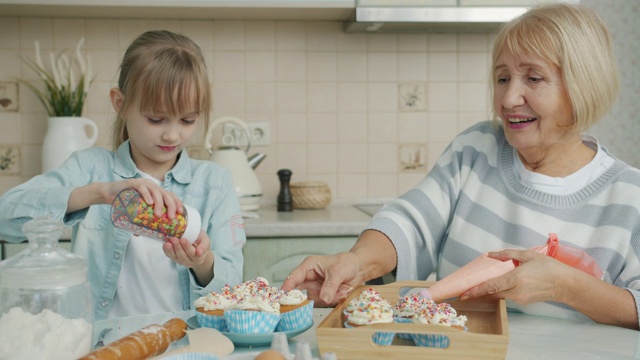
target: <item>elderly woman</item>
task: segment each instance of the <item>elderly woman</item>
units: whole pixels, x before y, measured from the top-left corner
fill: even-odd
[[[376,214],[351,251],[334,255],[309,257],[291,273],[282,288],[304,288],[321,304],[333,304],[345,298],[348,292],[364,282],[395,270],[398,279],[426,279],[434,270],[441,279],[485,252],[496,259],[517,261],[520,265],[512,271],[467,290],[461,295],[462,300],[483,296],[508,299],[508,306],[526,313],[569,318],[589,318],[597,322],[635,329],[639,327],[640,284],[640,171],[617,159],[585,131],[609,111],[617,95],[619,81],[608,31],[596,13],[581,6],[557,4],[536,7],[506,25],[497,35],[492,54],[492,77],[493,109],[496,120],[477,124],[455,137],[426,178],[417,186],[388,204]],[[556,233],[562,244],[580,249],[593,257],[605,274],[599,279],[550,257],[526,249],[545,244],[550,232]]]

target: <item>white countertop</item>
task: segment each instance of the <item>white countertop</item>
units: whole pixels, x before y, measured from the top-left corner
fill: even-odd
[[[257,211],[248,212],[250,217],[244,218],[246,234],[248,238],[299,237],[322,237],[359,236],[371,218],[371,216],[355,207],[353,203],[330,204],[326,209],[312,210],[303,210],[297,209],[290,212],[278,212],[276,205],[261,206]],[[71,228],[65,226],[61,239],[68,240],[71,235]],[[379,201],[363,205],[373,209],[379,207]],[[256,214],[258,218],[253,218]]]
[[[506,359],[636,359],[640,357],[640,331],[636,331],[587,321],[576,321],[527,315],[508,312],[509,334],[510,335]],[[188,319],[194,315],[193,311],[139,316],[99,321],[95,321],[93,332],[94,336],[93,343],[97,340],[97,336],[103,328],[112,327],[113,329],[105,338],[105,343],[111,342],[150,324],[161,324],[174,317]],[[308,343],[315,357],[319,357],[315,328],[333,309],[327,308],[314,309],[314,326],[305,332],[289,340],[290,352],[295,353],[296,343],[304,342]],[[253,359],[250,355],[267,349],[267,347],[236,347],[232,355],[220,359],[239,359],[238,354],[247,354],[244,358]]]
[[[278,212],[276,206],[263,206],[253,213],[260,218],[245,218],[245,231],[248,238],[289,237],[322,237],[357,236],[362,232],[372,217],[350,204],[333,204],[324,209],[314,210],[301,210],[297,209],[290,212]]]

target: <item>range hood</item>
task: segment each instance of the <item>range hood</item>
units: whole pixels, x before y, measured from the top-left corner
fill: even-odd
[[[344,31],[350,33],[359,32],[402,33],[437,32],[491,32],[497,30],[500,26],[527,11],[528,7],[500,7],[496,6],[486,7],[465,7],[461,6],[443,7],[416,6],[402,7],[376,6],[356,7],[353,18],[345,22]]]

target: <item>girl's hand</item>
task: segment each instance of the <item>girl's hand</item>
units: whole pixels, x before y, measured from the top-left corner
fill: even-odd
[[[461,300],[486,296],[490,298],[499,299],[499,298],[510,299],[519,304],[529,304],[537,302],[550,301],[563,302],[568,295],[564,293],[567,288],[563,282],[569,281],[580,271],[551,257],[528,250],[521,250],[510,249],[489,253],[490,257],[504,261],[512,259],[519,262],[519,266],[513,270],[499,277],[489,280],[466,291],[461,295]]]
[[[162,216],[164,207],[167,207],[167,215],[170,219],[174,219],[176,213],[183,213],[183,202],[174,194],[157,185],[152,181],[148,179],[137,178],[112,182],[97,182],[76,188],[72,192],[67,205],[67,214],[76,211],[98,204],[104,204],[111,205],[119,193],[126,188],[132,188],[138,191],[146,202],[154,207],[154,214],[159,217]]]
[[[167,216],[171,219],[175,219],[175,213],[183,213],[183,205],[181,199],[175,194],[162,188],[149,179],[136,178],[107,183],[106,196],[107,203],[110,204],[114,201],[116,196],[123,190],[127,188],[132,188],[139,192],[146,203],[154,206],[154,215],[158,217],[162,216],[165,206],[167,209]]]
[[[202,286],[206,286],[213,278],[213,266],[214,258],[213,253],[210,248],[211,243],[206,233],[201,229],[199,236],[192,244],[185,238],[180,239],[173,237],[163,244],[163,250],[166,256],[178,264],[192,269],[198,281]]]

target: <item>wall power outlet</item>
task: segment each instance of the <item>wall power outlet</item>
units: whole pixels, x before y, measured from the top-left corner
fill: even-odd
[[[265,146],[270,145],[270,124],[267,122],[262,122],[260,123],[247,123],[248,130],[251,136],[251,146]],[[233,144],[229,143],[228,145],[234,145],[240,147],[246,147],[247,143],[247,139],[246,134],[241,127],[233,123],[226,123],[224,126],[224,133],[223,135],[225,139],[232,139]]]

